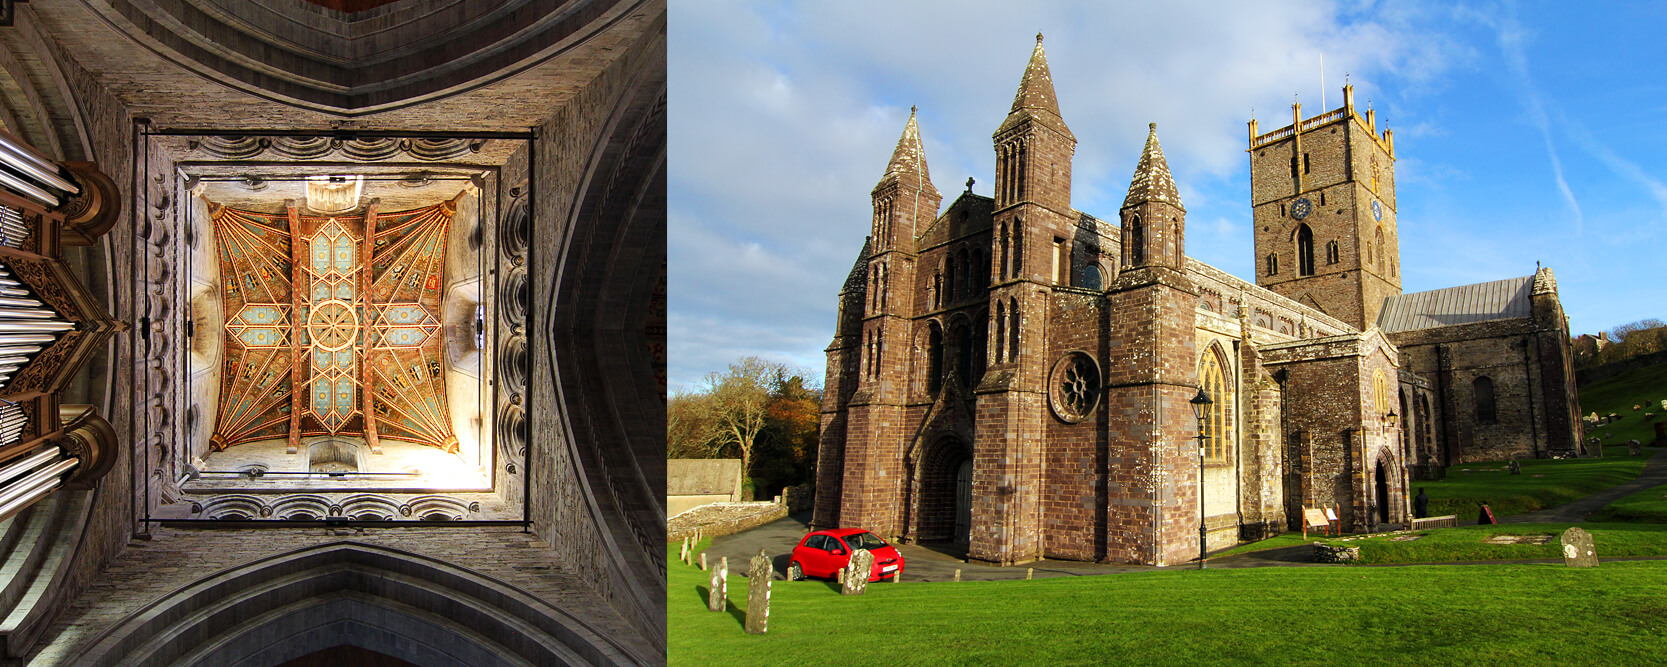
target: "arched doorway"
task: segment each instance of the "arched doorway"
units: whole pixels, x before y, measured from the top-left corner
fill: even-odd
[[[970,446],[956,435],[946,435],[934,441],[922,458],[919,469],[919,492],[916,509],[917,517],[915,539],[921,542],[955,542],[964,544],[970,529],[972,458]]]
[[[1390,519],[1389,504],[1389,486],[1386,468],[1381,460],[1376,463],[1375,475],[1376,479],[1376,498],[1378,523],[1388,523]]]
[[[963,461],[959,467],[956,478],[954,543],[966,546],[970,541],[972,494],[972,476],[973,466],[971,458]]]

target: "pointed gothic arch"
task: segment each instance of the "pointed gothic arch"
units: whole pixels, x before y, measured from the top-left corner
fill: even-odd
[[[1232,437],[1234,430],[1232,424],[1233,408],[1236,403],[1236,394],[1232,380],[1230,359],[1218,342],[1212,342],[1201,356],[1198,366],[1199,387],[1213,400],[1203,421],[1203,435],[1207,436],[1204,446],[1206,460],[1222,461],[1227,459],[1233,447]]]
[[[1295,233],[1299,275],[1304,276],[1313,275],[1315,271],[1314,252],[1314,241],[1312,229],[1306,224],[1299,224]]]

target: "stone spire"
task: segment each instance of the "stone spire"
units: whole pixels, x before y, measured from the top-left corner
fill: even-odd
[[[932,185],[916,119],[916,108],[911,106],[911,115],[898,142],[884,176],[881,181],[883,183],[895,176],[902,185],[917,187],[923,190],[935,190]]]
[[[1074,141],[1074,137],[1066,126],[1059,111],[1057,99],[1042,41],[1042,35],[1038,32],[1036,44],[1018,88],[1009,115],[996,133],[1000,134],[1027,118],[1034,118],[1050,128],[1063,133]]]
[[[1148,202],[1161,202],[1170,204],[1184,211],[1179,195],[1157,137],[1155,123],[1150,123],[1148,138],[1134,174],[1123,207],[1127,208]]]
[[[1558,293],[1555,279],[1551,267],[1538,267],[1533,282],[1531,291],[1531,295],[1554,294]]]

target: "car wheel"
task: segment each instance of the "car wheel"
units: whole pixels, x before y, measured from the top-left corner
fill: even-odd
[[[804,579],[804,574],[801,565],[797,562],[791,562],[787,571],[787,578],[791,581],[799,581]]]

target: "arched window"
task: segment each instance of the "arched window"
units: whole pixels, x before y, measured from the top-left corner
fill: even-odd
[[[1201,388],[1212,401],[1203,420],[1203,434],[1206,438],[1204,445],[1206,458],[1210,460],[1222,460],[1226,458],[1227,446],[1226,440],[1230,437],[1227,428],[1227,411],[1232,399],[1227,389],[1221,364],[1213,350],[1205,353],[1200,365],[1199,374]]]
[[[1279,271],[1277,253],[1269,253],[1266,258],[1266,270],[1268,276],[1277,275]]]
[[[1016,220],[1012,232],[1012,273],[1010,277],[1014,278],[1018,278],[1023,275],[1024,255],[1024,239],[1022,229],[1022,220]]]
[[[1081,273],[1079,286],[1087,289],[1102,290],[1104,281],[1104,274],[1097,264],[1087,264]]]
[[[1496,411],[1494,387],[1491,379],[1485,376],[1475,378],[1473,382],[1473,391],[1476,419],[1479,424],[1496,424]]]
[[[1300,224],[1297,231],[1297,254],[1299,265],[1299,275],[1306,276],[1314,274],[1314,259],[1313,236],[1312,230],[1305,224]]]
[[[1138,266],[1145,263],[1144,252],[1145,230],[1139,215],[1130,215],[1130,249],[1129,256],[1130,266]]]
[[[953,324],[950,336],[955,352],[955,370],[959,379],[962,383],[972,382],[972,365],[973,349],[971,332],[967,324],[963,321]]]
[[[1337,241],[1334,240],[1327,243],[1327,264],[1335,264],[1340,261],[1339,254],[1339,245]]]
[[[945,277],[943,286],[944,292],[944,306],[948,306],[954,302],[956,297],[957,272],[955,262],[953,257],[948,257],[946,261]]]

